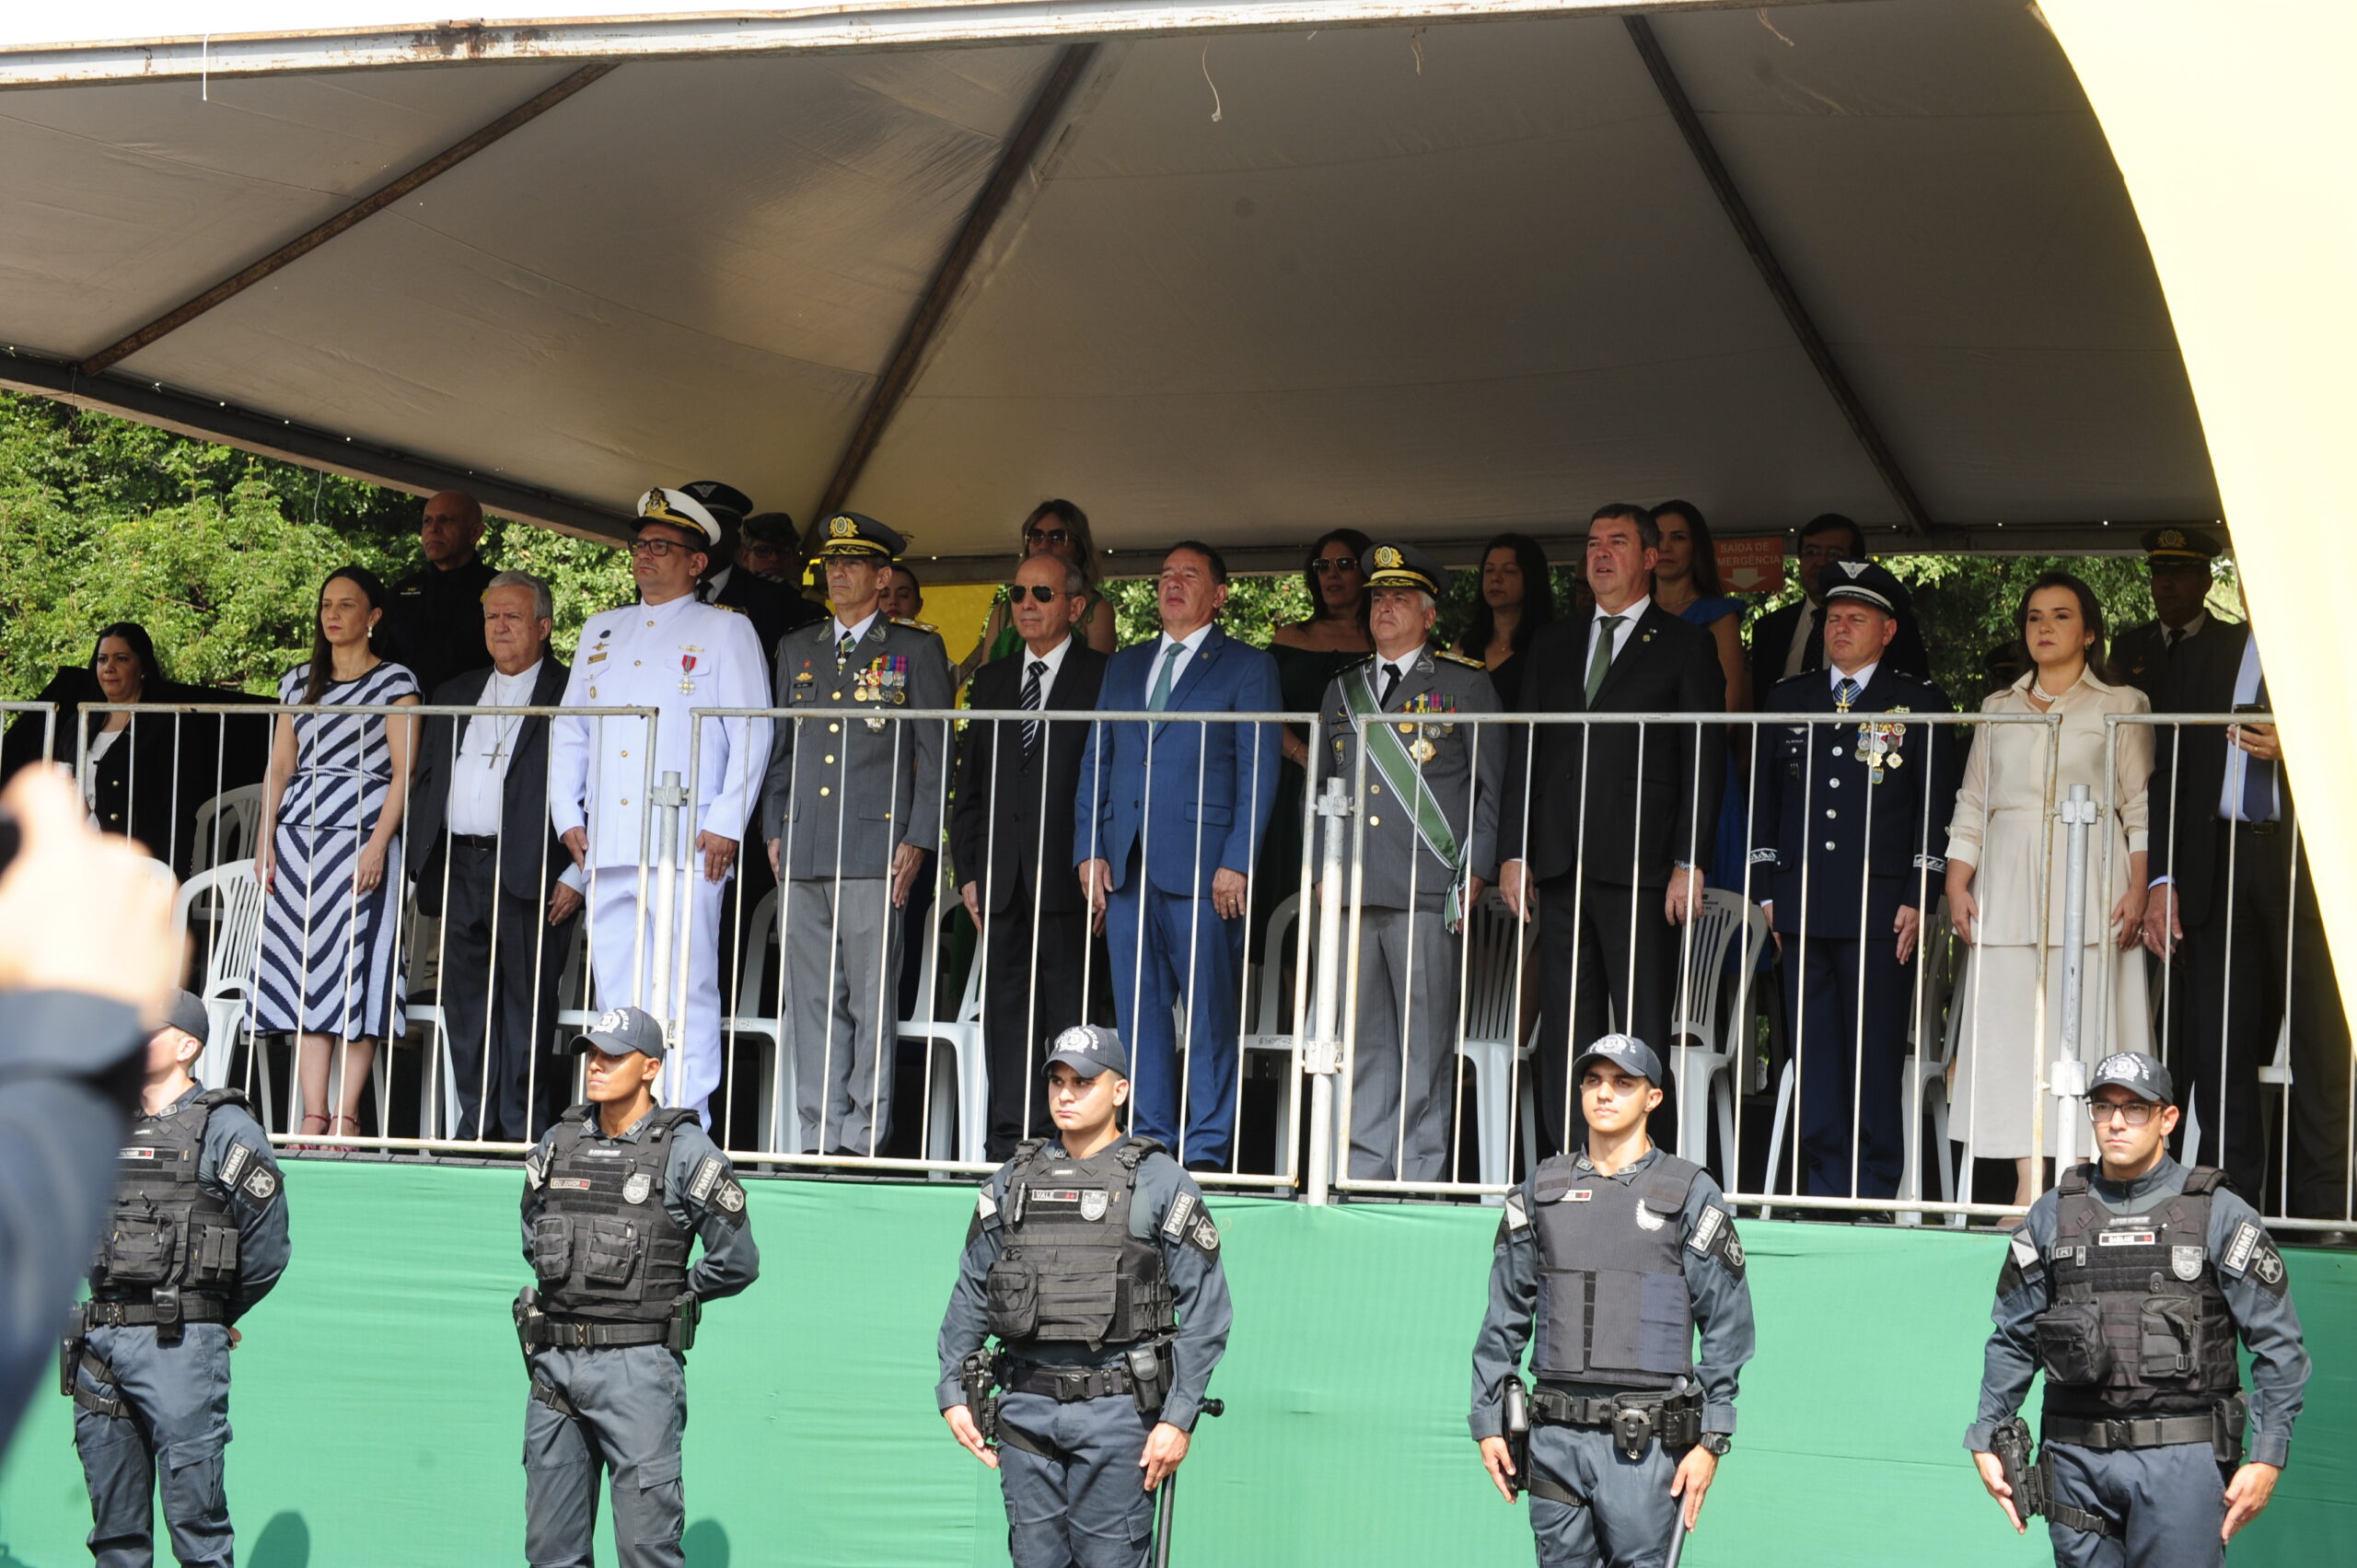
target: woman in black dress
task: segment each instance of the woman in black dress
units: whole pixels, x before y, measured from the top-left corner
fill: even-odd
[[[1519,533],[1502,533],[1487,543],[1481,559],[1480,592],[1457,651],[1488,668],[1503,710],[1511,713],[1518,708],[1522,670],[1518,661],[1537,629],[1556,617],[1549,563],[1538,542]]]

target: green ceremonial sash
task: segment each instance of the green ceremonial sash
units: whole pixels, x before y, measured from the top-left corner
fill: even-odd
[[[1452,871],[1445,908],[1445,919],[1452,928],[1462,920],[1462,892],[1468,878],[1460,847],[1436,798],[1433,796],[1389,716],[1381,709],[1372,686],[1372,664],[1362,668],[1355,682],[1344,677],[1341,683],[1348,707],[1353,715],[1370,721],[1362,726],[1363,742],[1370,762],[1399,800],[1412,803],[1411,815],[1421,840]]]

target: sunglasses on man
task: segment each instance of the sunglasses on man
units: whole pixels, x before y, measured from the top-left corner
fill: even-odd
[[[1062,596],[1062,591],[1050,585],[1033,585],[1009,584],[1008,589],[1012,601],[1019,602],[1028,596],[1036,602],[1043,604],[1051,603]]]

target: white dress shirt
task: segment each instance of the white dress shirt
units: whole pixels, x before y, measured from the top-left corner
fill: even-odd
[[[1068,634],[1046,653],[1034,653],[1027,644],[1019,645],[1016,654],[1020,665],[1017,684],[1018,701],[1023,685],[1029,680],[1033,662],[1044,662],[1046,668],[1039,672],[1039,706],[1044,710],[1049,704],[1056,679],[1074,639]]]
[[[446,816],[447,832],[471,837],[495,837],[502,831],[505,780],[524,717],[482,714],[469,718],[453,766]],[[542,661],[511,677],[494,669],[476,704],[485,707],[529,707]],[[559,880],[577,890],[585,884],[579,869],[568,864]]]
[[[1613,615],[1620,617],[1620,624],[1613,628],[1612,659],[1616,661],[1619,655],[1623,650],[1637,621],[1642,618],[1651,604],[1650,594],[1634,600],[1619,611],[1608,612],[1598,606],[1594,612],[1582,668],[1583,677],[1594,659],[1597,635],[1604,621]]]
[[[879,615],[881,610],[872,610],[854,625],[847,626],[838,618],[834,623],[834,640],[837,646],[841,647],[843,637],[848,635],[854,646],[863,640]]]
[[[1148,672],[1146,688],[1149,703],[1153,692],[1161,680],[1164,661],[1169,660],[1169,690],[1174,695],[1187,667],[1200,650],[1213,623],[1207,622],[1183,638],[1174,640],[1165,632],[1158,641],[1154,667]],[[1182,651],[1173,659],[1168,650],[1175,645]]]
[[[2253,819],[2245,810],[2246,778],[2255,760],[2230,741],[2219,807],[2220,819],[2230,821],[2269,821],[2282,819],[2280,772],[2275,775],[2270,809]],[[2257,703],[2263,671],[2256,635],[2247,635],[2234,689],[2233,704]]]
[[[1801,610],[1784,659],[1782,673],[1786,679],[1802,673],[1808,641],[1819,613],[1819,605],[1805,597],[1801,603]]]
[[[1829,689],[1837,693],[1842,681],[1848,679],[1856,681],[1861,691],[1870,683],[1878,666],[1879,659],[1863,667],[1853,674],[1846,675],[1829,663],[1826,672]]]

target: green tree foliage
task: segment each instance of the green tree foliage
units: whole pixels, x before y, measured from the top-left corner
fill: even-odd
[[[179,680],[269,694],[282,672],[308,656],[317,588],[330,572],[346,563],[366,566],[390,580],[418,565],[416,498],[41,400],[0,395],[0,697],[32,697],[58,667],[86,662],[98,627],[121,620],[146,627],[168,675]],[[549,575],[556,582],[561,650],[569,650],[586,615],[629,597],[627,560],[618,550],[493,518],[485,532],[485,559]]]

